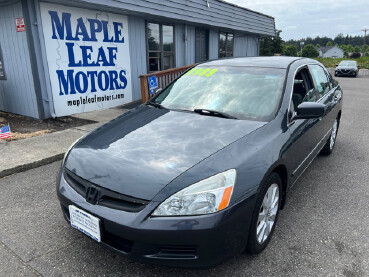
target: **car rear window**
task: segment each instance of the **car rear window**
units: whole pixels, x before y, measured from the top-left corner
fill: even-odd
[[[273,119],[278,108],[281,97],[286,72],[285,69],[269,68],[243,67],[237,67],[227,66],[217,67],[197,66],[181,77],[165,89],[154,101],[170,109],[181,109],[185,110],[206,109],[222,112],[236,117],[239,119],[250,119],[264,121],[268,121]]]

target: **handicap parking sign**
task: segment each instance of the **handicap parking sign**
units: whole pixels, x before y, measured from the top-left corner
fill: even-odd
[[[149,76],[148,81],[149,85],[150,95],[154,94],[154,90],[158,87],[157,82],[157,80],[156,75],[152,75],[154,76]]]

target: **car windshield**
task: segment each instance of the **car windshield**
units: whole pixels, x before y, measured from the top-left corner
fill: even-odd
[[[341,61],[339,64],[339,66],[356,66],[356,62],[354,61]]]
[[[285,69],[271,68],[243,67],[226,67],[199,66],[192,69],[170,85],[153,100],[155,103],[160,104],[164,107],[170,109],[190,110],[201,109],[214,111],[232,116],[238,119],[250,119],[264,121],[269,121],[274,118],[281,98],[286,71]]]

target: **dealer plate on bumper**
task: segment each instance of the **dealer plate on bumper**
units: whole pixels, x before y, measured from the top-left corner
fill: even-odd
[[[82,232],[90,237],[95,240],[99,242],[101,241],[100,223],[100,219],[91,215],[88,213],[72,205],[69,206],[70,220],[71,226]]]

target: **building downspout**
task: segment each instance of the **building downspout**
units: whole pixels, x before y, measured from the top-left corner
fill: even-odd
[[[39,67],[37,61],[35,45],[33,36],[35,28],[33,22],[33,18],[32,11],[30,3],[30,0],[22,0],[21,3],[23,16],[25,21],[25,25],[27,29],[26,34],[31,68],[35,94],[37,105],[38,115],[38,119],[45,119],[46,115],[45,114],[43,99],[41,88],[41,82],[40,78],[42,77],[40,74]]]
[[[56,118],[56,117],[53,98],[51,84],[49,75],[48,64],[46,56],[45,39],[43,35],[41,15],[40,7],[40,3],[39,0],[33,0],[35,14],[37,22],[37,26],[38,34],[37,38],[38,40],[39,49],[42,61],[43,67],[42,66],[43,75],[43,79],[45,91],[46,91],[44,101],[48,103],[49,110],[51,118]]]
[[[185,25],[184,40],[184,64],[187,65],[187,39],[188,31],[186,23]]]

